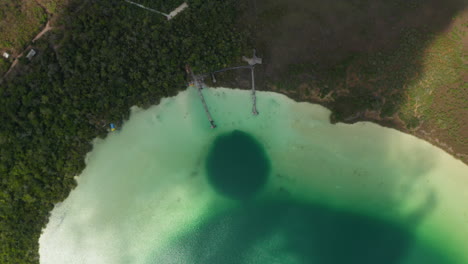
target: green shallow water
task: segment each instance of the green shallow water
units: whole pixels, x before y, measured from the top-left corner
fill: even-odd
[[[195,90],[190,89],[147,110],[132,109],[132,115],[120,131],[94,143],[94,149],[87,157],[87,167],[78,178],[78,186],[63,203],[56,206],[40,240],[40,263],[243,263],[248,264],[271,263],[291,264],[302,263],[346,263],[419,264],[436,263],[459,264],[468,263],[468,167],[434,146],[408,135],[369,123],[331,125],[328,121],[329,111],[320,106],[296,102],[275,93],[258,93],[258,107],[262,114],[255,117],[250,114],[250,94],[246,91],[219,88],[203,90],[218,128],[210,129]]]

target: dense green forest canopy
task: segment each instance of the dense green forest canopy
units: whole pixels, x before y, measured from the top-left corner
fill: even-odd
[[[236,20],[241,7],[233,0],[188,0],[189,8],[170,21],[163,17],[128,4],[120,0],[79,1],[71,5],[61,21],[65,28],[36,43],[39,53],[31,62],[23,62],[19,69],[24,69],[20,75],[0,85],[0,146],[0,263],[38,263],[38,239],[54,203],[64,200],[75,185],[74,177],[84,168],[84,156],[91,148],[91,140],[97,136],[104,136],[109,122],[118,123],[127,117],[129,107],[136,105],[145,107],[157,103],[161,97],[174,95],[185,87],[184,65],[189,62],[197,71],[206,71],[230,64],[240,56],[246,42],[246,34],[237,29]],[[138,2],[168,13],[183,2],[181,0],[161,1],[140,1]]]

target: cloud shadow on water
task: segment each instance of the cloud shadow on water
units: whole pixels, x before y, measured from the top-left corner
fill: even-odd
[[[402,227],[386,221],[342,211],[338,211],[315,204],[286,201],[270,201],[268,202],[245,204],[241,208],[218,215],[196,228],[194,232],[187,234],[179,239],[166,254],[184,256],[191,263],[217,264],[278,263],[363,264],[398,264],[405,260],[415,242],[412,234]],[[432,252],[423,245],[415,248],[422,251],[415,254],[432,260],[436,263],[449,263],[436,252]]]

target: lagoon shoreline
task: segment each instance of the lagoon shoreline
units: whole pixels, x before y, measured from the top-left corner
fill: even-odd
[[[333,124],[339,123],[350,124],[354,124],[360,122],[371,122],[384,127],[395,129],[399,131],[416,137],[426,141],[433,145],[438,147],[450,154],[450,155],[468,165],[468,153],[454,150],[453,146],[440,140],[437,136],[433,136],[426,131],[418,128],[412,130],[408,129],[404,121],[399,118],[397,114],[391,117],[380,117],[379,113],[374,111],[363,111],[359,113],[350,112],[343,120],[337,120],[333,115],[334,105],[324,100],[318,96],[308,96],[301,94],[299,89],[293,91],[281,89],[278,89],[275,85],[267,84],[266,88],[261,86],[256,86],[256,90],[263,91],[272,92],[284,95],[298,103],[306,103],[317,104],[329,109],[332,113],[330,117],[330,123]],[[235,81],[231,80],[221,80],[217,82],[223,87],[232,87],[228,89],[236,89],[249,90],[250,86],[247,82],[236,79]],[[236,88],[232,88],[235,83],[242,87]]]
[[[190,88],[147,109],[132,108],[130,117],[118,132],[110,132],[105,139],[95,141],[93,149],[87,156],[86,167],[77,179],[78,185],[64,202],[54,209],[40,239],[40,254],[42,264],[94,262],[92,263],[155,263],[173,263],[174,256],[181,262],[194,263],[199,255],[203,263],[218,263],[207,252],[220,250],[228,255],[234,253],[225,248],[219,239],[227,239],[241,251],[243,244],[236,239],[245,239],[253,245],[250,258],[237,263],[264,263],[256,257],[269,258],[270,245],[284,246],[289,237],[299,242],[305,239],[294,225],[288,225],[304,216],[308,219],[319,213],[318,225],[326,225],[324,238],[331,236],[327,232],[342,228],[353,230],[361,223],[365,231],[369,226],[361,221],[374,224],[381,218],[400,225],[412,233],[410,240],[402,239],[407,245],[400,250],[401,243],[389,244],[398,254],[398,262],[386,259],[388,264],[405,263],[423,263],[427,253],[446,259],[443,263],[460,263],[468,259],[462,245],[466,244],[468,231],[463,224],[466,220],[464,209],[467,166],[433,145],[409,135],[368,122],[363,122],[352,125],[329,122],[330,110],[317,104],[299,103],[282,94],[271,92],[258,92],[259,116],[252,116],[250,92],[231,88],[209,88],[202,90],[218,127],[211,130],[196,90]],[[256,194],[251,200],[232,189],[225,189],[222,182],[212,180],[220,167],[210,173],[209,158],[212,154],[227,153],[223,146],[216,143],[219,139],[239,139],[239,130],[262,146],[271,168],[267,168],[268,179],[259,181],[263,187],[253,190]],[[246,219],[252,215],[257,220],[267,221],[266,236],[259,240],[253,232],[244,233],[235,231],[239,226],[252,227]],[[374,226],[378,231],[359,241],[364,244],[374,241],[384,241],[391,228]],[[231,142],[240,148],[235,154],[224,156],[228,162],[242,156],[242,149],[251,152],[249,140],[244,141],[246,148]],[[277,258],[303,255],[301,243]],[[258,203],[262,208],[256,215],[243,210]],[[299,225],[312,235],[316,233],[307,222],[300,220]],[[357,214],[358,218],[350,217],[351,224],[343,223],[344,212]],[[319,257],[333,260],[335,255],[310,254],[310,258]],[[376,263],[359,261],[363,256],[351,254],[356,263]],[[373,259],[389,253],[383,245],[380,255],[372,255]],[[202,244],[190,242],[193,237],[195,241],[209,234]],[[325,249],[331,252],[334,243],[330,240]],[[344,231],[343,237],[355,241],[356,235],[347,237]],[[281,216],[279,222],[268,214]],[[285,259],[282,263],[297,263]],[[287,208],[291,214],[284,214]],[[277,239],[286,234],[285,239]]]

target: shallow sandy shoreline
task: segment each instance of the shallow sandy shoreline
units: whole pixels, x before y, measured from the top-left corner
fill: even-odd
[[[409,135],[368,122],[360,122],[352,125],[340,123],[329,124],[330,111],[321,106],[308,103],[297,103],[282,94],[267,92],[258,93],[258,117],[251,114],[250,92],[223,88],[202,90],[218,127],[212,131],[195,89],[189,89],[146,110],[132,109],[131,118],[125,122],[120,132],[110,133],[106,139],[96,141],[93,150],[87,157],[87,167],[77,179],[78,185],[64,202],[52,211],[49,223],[40,239],[41,263],[116,263],[130,259],[134,263],[148,263],[147,258],[159,255],[175,237],[191,230],[213,213],[239,206],[236,202],[219,195],[206,183],[203,162],[210,145],[217,136],[239,130],[249,134],[262,144],[272,164],[271,178],[257,198],[267,200],[287,197],[291,200],[320,204],[338,210],[345,210],[398,222],[413,230],[417,239],[429,242],[440,251],[453,257],[454,261],[445,263],[459,263],[468,260],[465,250],[459,245],[466,245],[468,236],[466,206],[468,181],[465,177],[468,167],[433,145]],[[158,263],[173,263],[163,260]]]

